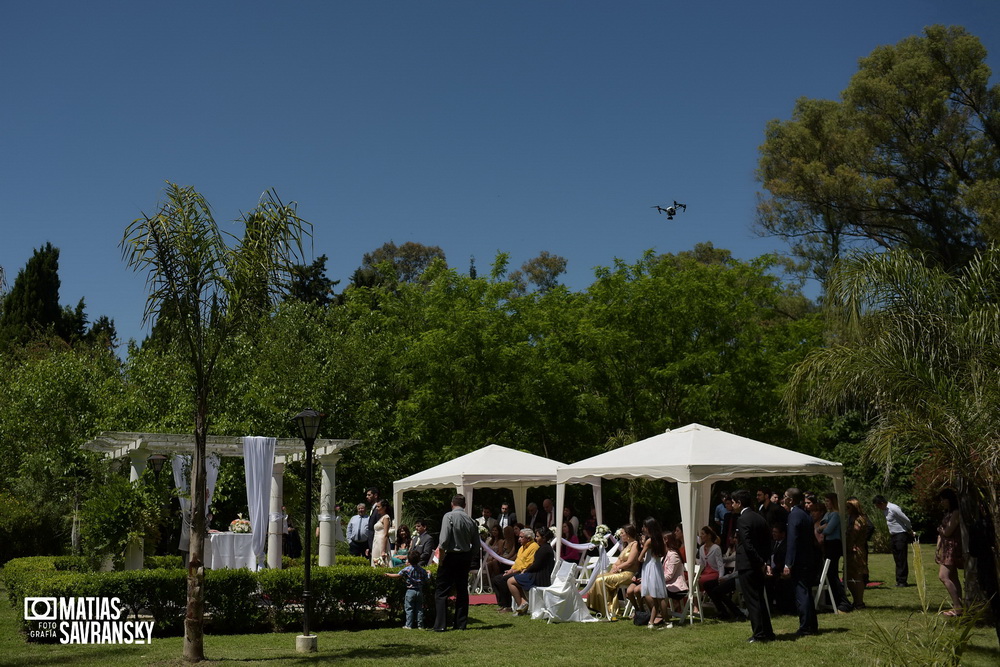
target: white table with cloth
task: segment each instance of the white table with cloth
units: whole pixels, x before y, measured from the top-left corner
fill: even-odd
[[[253,533],[218,532],[208,534],[205,544],[205,564],[208,569],[227,569],[245,568],[256,570],[256,559],[253,552]]]

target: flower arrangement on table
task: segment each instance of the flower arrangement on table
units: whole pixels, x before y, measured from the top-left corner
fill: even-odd
[[[235,533],[242,533],[244,534],[252,532],[250,521],[244,518],[240,512],[237,519],[233,520],[230,524],[229,531]]]
[[[592,544],[599,545],[606,545],[611,533],[610,528],[605,524],[599,524],[595,529],[594,534],[590,541]]]

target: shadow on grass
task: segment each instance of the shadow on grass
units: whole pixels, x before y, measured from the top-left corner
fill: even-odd
[[[395,659],[410,657],[440,655],[452,652],[452,646],[446,649],[431,645],[422,644],[416,645],[397,643],[387,643],[374,646],[356,648],[337,655],[338,660],[364,659],[369,660],[376,660],[383,659],[388,662]],[[330,656],[324,656],[327,660]]]

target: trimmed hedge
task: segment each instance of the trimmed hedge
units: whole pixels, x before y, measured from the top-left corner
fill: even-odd
[[[129,616],[151,615],[158,636],[182,634],[186,610],[187,570],[168,567],[132,571],[84,572],[85,563],[61,557],[29,557],[9,561],[0,572],[0,580],[6,588],[12,606],[20,609],[26,596],[67,597],[90,596],[119,597]],[[205,598],[206,632],[224,634],[259,631],[267,628],[277,631],[292,629],[301,623],[304,569],[300,567],[282,570],[263,570],[257,573],[244,569],[206,571]],[[397,568],[371,568],[364,559],[344,557],[334,567],[312,568],[313,625],[318,629],[375,624],[387,621],[397,623],[402,620],[405,591],[403,580],[383,576]],[[429,603],[435,574],[433,569],[425,600]],[[362,564],[348,564],[359,560]]]

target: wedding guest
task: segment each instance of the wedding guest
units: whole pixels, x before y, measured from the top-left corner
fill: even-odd
[[[729,551],[735,549],[736,541],[736,523],[737,515],[733,511],[733,503],[731,495],[727,494],[724,500],[725,513],[722,519],[722,531],[718,534],[721,539],[720,548],[725,551]]]
[[[763,517],[752,509],[751,493],[747,490],[741,489],[733,494],[734,510],[739,512],[738,524],[738,543],[736,557],[736,566],[740,588],[750,621],[753,635],[748,639],[748,643],[771,642],[776,638],[772,626],[770,614],[765,602],[765,573],[771,541],[771,531]]]
[[[519,616],[527,613],[528,608],[527,591],[534,587],[545,587],[551,585],[551,573],[554,567],[555,559],[555,553],[550,543],[553,536],[549,528],[542,528],[535,534],[535,540],[538,546],[531,565],[521,572],[507,579],[508,589],[514,604],[513,609]]]
[[[571,526],[571,533],[574,537],[579,535],[580,522],[573,512],[571,507],[565,504],[563,511],[563,524],[569,523]]]
[[[663,559],[666,555],[666,550],[663,539],[663,531],[658,521],[649,516],[644,522],[642,533],[644,538],[643,548],[640,555],[641,567],[641,594],[650,612],[648,627],[651,629],[665,627],[668,617],[666,601],[667,596],[663,573]]]
[[[518,546],[518,531],[514,525],[508,525],[503,530],[503,537],[498,546],[490,546],[498,555],[507,560],[512,560],[516,557]],[[488,556],[486,561],[487,571],[491,581],[505,569],[502,563],[492,556]]]
[[[377,487],[369,487],[366,491],[366,499],[371,511],[368,519],[367,540],[367,546],[364,556],[371,558],[375,534],[375,525],[381,518],[377,507],[380,499],[379,491]]]
[[[429,579],[429,573],[419,564],[419,556],[416,552],[412,552],[407,555],[408,565],[398,573],[383,573],[388,577],[405,579],[406,591],[404,602],[404,629],[418,629],[424,627],[424,615],[423,590]]]
[[[574,532],[572,532],[572,527],[570,523],[567,522],[562,524],[562,537],[569,542],[576,544],[579,544],[579,540]],[[567,548],[564,544],[561,555],[562,560],[573,562],[577,562],[580,558],[580,551],[571,548]]]
[[[511,509],[509,503],[505,502],[501,506],[500,515],[498,518],[498,523],[501,529],[502,530],[509,526],[514,526],[517,522],[517,518],[515,514]]]
[[[686,578],[683,562],[680,551],[681,546],[674,532],[666,532],[664,536],[666,555],[664,559],[663,570],[664,579],[667,595],[674,612],[680,612],[683,608],[683,602],[688,596],[689,587]]]
[[[498,523],[496,519],[492,517],[492,511],[488,506],[483,506],[481,512],[481,517],[476,519],[476,523],[481,526],[485,526],[488,530]]]
[[[819,555],[822,556],[822,546],[824,538],[821,522],[827,511],[824,503],[818,499],[816,495],[811,493],[807,493],[804,498],[804,509],[809,515],[813,523],[813,544]]]
[[[686,548],[684,542],[684,533],[682,524],[677,524],[673,530],[673,534],[679,546],[678,547],[679,554],[682,562],[686,564],[687,563]]]
[[[407,525],[403,524],[397,529],[394,550],[392,553],[391,564],[394,566],[400,566],[407,562],[412,540],[410,531]]]
[[[786,525],[782,523],[775,523],[771,528],[772,541],[770,555],[765,574],[765,585],[771,610],[773,615],[789,613],[793,610],[792,592],[787,583],[782,577],[785,563],[787,544],[787,534]]]
[[[368,519],[365,517],[366,507],[364,503],[359,503],[356,507],[356,515],[351,518],[348,524],[347,535],[350,556],[363,556],[368,544],[367,534],[368,528]]]
[[[726,501],[729,497],[729,494],[722,490],[718,495],[718,503],[715,507],[713,513],[712,523],[714,523],[714,531],[718,534],[723,534],[723,523],[726,513],[730,511],[726,505]]]
[[[378,515],[378,519],[374,525],[372,539],[371,564],[376,567],[388,566],[391,553],[389,543],[390,526],[391,522],[389,503],[383,499],[378,501],[376,508]]]
[[[776,498],[776,494],[772,494],[766,487],[762,487],[756,491],[757,502],[758,506],[757,510],[764,518],[768,526],[772,526],[776,523],[787,524],[787,511],[775,500],[771,498]]]
[[[527,506],[527,513],[524,520],[524,527],[529,528],[533,530],[537,527],[544,525],[544,519],[539,515],[537,503],[531,502]]]
[[[500,612],[511,612],[513,603],[507,581],[514,576],[523,572],[531,566],[539,546],[535,539],[535,532],[529,528],[523,528],[519,534],[520,548],[513,564],[510,568],[493,578],[492,583]]]
[[[847,542],[847,555],[846,570],[847,584],[852,596],[854,609],[865,609],[864,596],[869,572],[868,563],[868,537],[871,531],[872,525],[862,509],[860,502],[856,497],[850,497],[846,503],[846,511],[847,517],[845,535]]]
[[[490,533],[487,539],[485,540],[488,546],[495,551],[500,548],[503,540],[503,532],[498,523],[495,523],[490,529]]]
[[[552,500],[548,498],[545,498],[542,504],[544,513],[542,517],[544,527],[552,528],[556,522],[555,506]]]
[[[939,566],[939,577],[951,597],[953,609],[942,612],[945,616],[961,616],[963,612],[962,592],[958,569],[965,567],[961,542],[960,515],[957,495],[950,489],[945,489],[939,495],[940,504],[944,514],[937,530],[938,537],[936,546],[935,561]]]
[[[802,507],[802,493],[797,487],[791,487],[783,494],[783,503],[788,511],[786,560],[783,576],[788,577],[793,585],[796,605],[799,616],[799,627],[795,635],[802,637],[818,634],[818,625],[815,607],[811,594],[811,588],[818,578],[817,553],[814,544],[812,521],[809,515]]]
[[[447,630],[447,607],[451,589],[455,590],[455,612],[453,628],[459,630],[467,630],[469,600],[468,583],[469,570],[473,562],[478,562],[481,546],[476,523],[465,511],[465,496],[457,493],[451,500],[451,511],[443,515],[439,543],[439,563],[435,593],[436,614],[434,632],[443,632]]]
[[[434,535],[428,532],[429,525],[427,519],[418,519],[415,523],[416,536],[412,537],[410,551],[418,554],[419,558],[419,564],[423,567],[427,567],[433,557],[433,553],[437,545],[437,541]]]
[[[913,534],[911,522],[898,505],[888,502],[884,496],[878,495],[873,498],[873,505],[885,515],[887,525],[890,535],[890,539],[893,557],[895,562],[896,587],[906,587],[908,576],[908,549],[913,540]]]
[[[713,602],[720,620],[728,621],[735,620],[743,621],[748,620],[731,599],[731,595],[735,590],[736,572],[726,573],[721,549],[718,543],[720,539],[717,533],[709,526],[704,526],[699,533],[700,546],[698,552],[698,560],[700,567],[699,584]]]
[[[596,531],[596,528],[598,524],[596,507],[590,509],[589,517],[584,521],[582,529],[584,542],[589,542],[593,537]]]
[[[617,620],[619,609],[617,593],[619,588],[629,583],[639,568],[639,554],[640,548],[637,544],[638,532],[635,526],[631,524],[627,524],[620,530],[622,547],[618,558],[609,571],[598,576],[587,597],[587,606],[593,611],[599,614],[608,614],[608,620]]]
[[[850,612],[854,607],[847,599],[840,577],[840,560],[843,553],[842,526],[837,495],[833,493],[827,493],[824,497],[827,510],[820,522],[820,526],[823,538],[822,544],[824,557],[830,561],[830,566],[827,574],[834,597],[834,601],[839,612]]]

